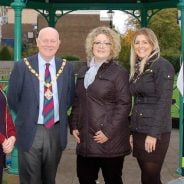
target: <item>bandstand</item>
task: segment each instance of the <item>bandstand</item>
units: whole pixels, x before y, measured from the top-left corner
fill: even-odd
[[[15,13],[14,36],[14,61],[17,61],[21,59],[21,49],[22,29],[21,24],[22,14],[22,10],[26,8],[35,10],[39,12],[47,21],[49,26],[55,27],[56,24],[59,18],[73,11],[80,10],[118,10],[123,11],[135,17],[140,23],[141,27],[147,27],[148,23],[152,16],[162,9],[169,8],[178,8],[181,14],[181,62],[184,62],[184,0],[0,0],[0,6],[8,6],[13,8]],[[184,176],[184,142],[183,107],[183,97],[180,96],[180,121],[179,126],[180,132],[179,141],[180,141],[179,145],[178,168],[177,170],[180,175]],[[17,151],[18,150],[14,149],[13,153],[12,165],[9,171],[15,174],[18,174],[17,157]]]

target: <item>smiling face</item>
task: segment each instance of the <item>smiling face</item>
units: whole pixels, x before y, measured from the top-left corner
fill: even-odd
[[[141,59],[142,59],[149,56],[151,53],[153,49],[153,47],[148,40],[148,38],[144,35],[138,35],[135,40],[134,45],[134,49],[137,56]]]
[[[37,46],[39,50],[40,55],[47,61],[51,60],[55,55],[58,49],[60,44],[59,35],[57,31],[55,29],[51,28],[45,28],[41,30],[39,34],[37,41],[36,39],[37,43]]]
[[[95,59],[96,62],[99,62],[104,61],[108,59],[109,59],[111,52],[111,47],[112,43],[111,43],[109,38],[104,34],[100,34],[96,36],[93,43],[93,52]]]

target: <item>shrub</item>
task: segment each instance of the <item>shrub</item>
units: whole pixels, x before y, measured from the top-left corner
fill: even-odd
[[[32,47],[24,50],[23,55],[23,57],[28,57],[37,53],[38,53],[38,48],[35,46]]]
[[[5,45],[6,46],[1,46],[0,51],[0,60],[6,60],[4,61],[13,60],[13,52],[12,48]]]
[[[80,59],[78,56],[74,55],[61,55],[61,58],[65,59],[69,61],[79,61]]]

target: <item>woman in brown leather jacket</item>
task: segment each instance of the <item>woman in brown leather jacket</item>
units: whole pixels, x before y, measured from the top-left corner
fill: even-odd
[[[72,111],[71,119],[70,123],[72,132],[77,142],[77,173],[80,184],[96,184],[95,180],[98,178],[98,172],[101,168],[105,183],[110,184],[122,184],[122,171],[124,159],[124,156],[130,153],[129,134],[129,126],[128,117],[131,106],[131,99],[129,89],[128,74],[126,70],[114,62],[114,60],[118,55],[121,48],[119,35],[108,27],[98,27],[89,33],[86,40],[86,51],[88,58],[87,64],[80,71],[77,78],[76,93]]]
[[[132,111],[131,124],[132,131],[133,135],[130,140],[133,147],[133,156],[136,157],[141,170],[141,178],[142,184],[161,184],[160,175],[162,165],[168,148],[172,123],[170,111],[171,109],[172,89],[174,76],[174,70],[171,64],[165,59],[160,56],[160,51],[158,41],[153,31],[147,28],[143,28],[136,31],[134,36],[132,40],[131,49],[131,66],[130,89],[131,92],[134,97],[134,106]]]

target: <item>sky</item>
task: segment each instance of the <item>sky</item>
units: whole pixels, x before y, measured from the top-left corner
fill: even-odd
[[[128,16],[127,14],[121,11],[117,10],[112,10],[115,12],[113,16],[113,25],[114,25],[116,30],[122,34],[126,31],[125,21],[127,20]],[[102,10],[100,13],[101,16],[107,18],[108,20],[108,17],[107,10]]]

